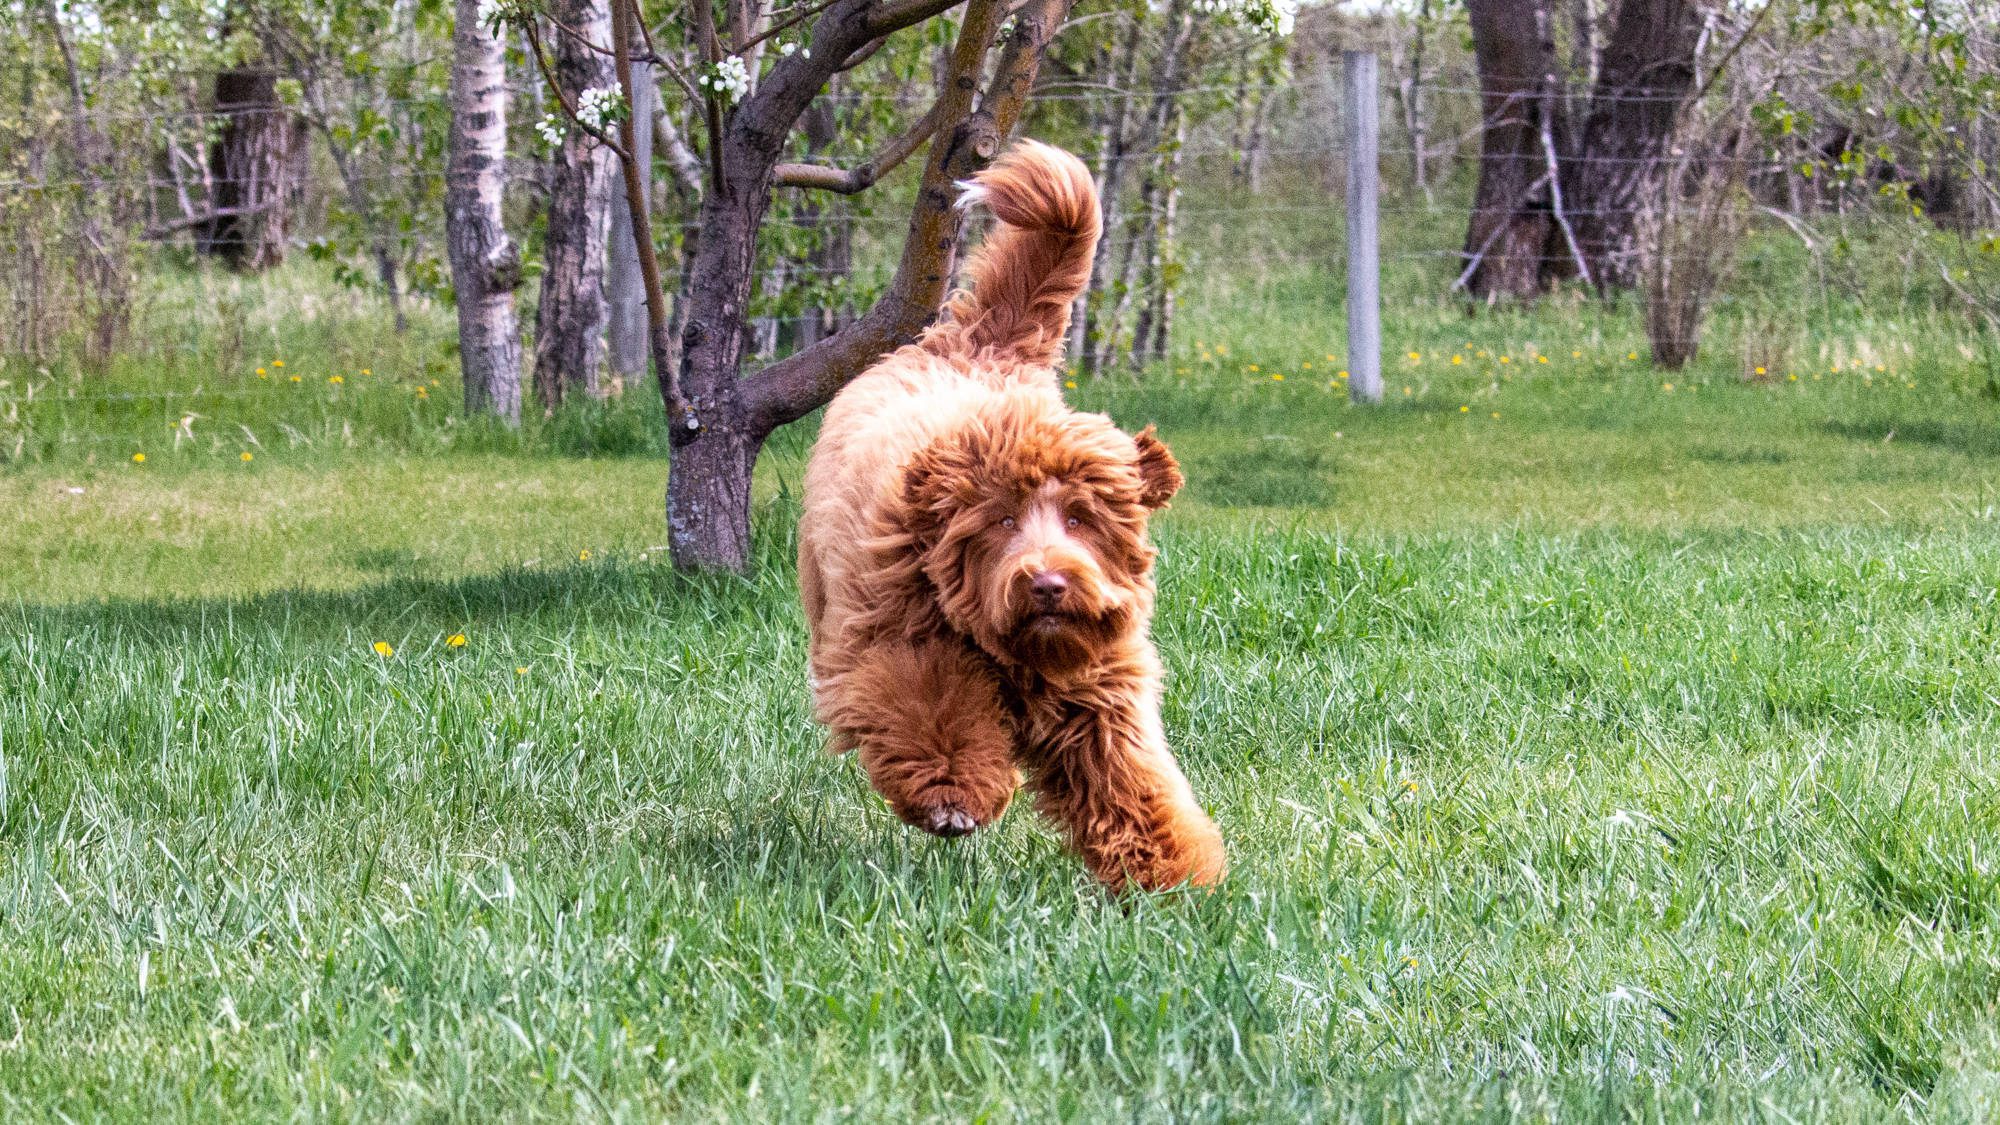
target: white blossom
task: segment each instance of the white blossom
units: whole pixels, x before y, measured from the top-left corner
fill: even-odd
[[[577,98],[576,117],[589,128],[601,131],[622,118],[623,100],[621,91],[608,87],[584,89]]]
[[[1292,32],[1300,0],[1194,0],[1194,8],[1198,12],[1227,19],[1266,34],[1280,37],[1289,36]]]
[[[558,146],[562,143],[565,133],[564,122],[552,114],[545,116],[534,125],[535,130],[545,143],[552,147]]]
[[[728,104],[734,104],[749,92],[750,80],[748,69],[740,57],[729,56],[722,59],[697,79],[699,85],[716,93]]]
[[[504,22],[507,11],[505,0],[478,0],[476,11],[476,24],[497,37],[500,23]]]
[[[788,58],[795,54],[800,54],[801,58],[810,59],[811,54],[809,49],[802,49],[797,43],[787,42],[780,45],[778,52],[781,57]]]

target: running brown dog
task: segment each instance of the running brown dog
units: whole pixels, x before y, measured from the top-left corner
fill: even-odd
[[[875,789],[905,822],[941,836],[963,835],[999,818],[1025,774],[1039,810],[1056,821],[1097,878],[1114,889],[1213,884],[1225,873],[1224,846],[1167,747],[1159,717],[1160,665],[1147,633],[1154,599],[1148,519],[1183,483],[1176,461],[1151,430],[1128,436],[1104,416],[1071,411],[1062,399],[1056,370],[1073,302],[1089,278],[1101,213],[1093,182],[1077,158],[1050,146],[1024,141],[966,186],[961,205],[984,204],[1000,223],[970,264],[971,291],[954,294],[940,323],[864,372],[832,400],[806,474],[799,566],[818,716],[832,730],[836,750],[855,749]]]

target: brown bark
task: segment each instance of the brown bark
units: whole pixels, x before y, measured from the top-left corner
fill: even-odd
[[[303,175],[301,131],[294,116],[284,109],[277,95],[278,72],[266,68],[245,67],[218,72],[214,81],[215,112],[224,120],[221,132],[210,146],[208,159],[213,189],[210,218],[197,228],[196,246],[200,252],[219,258],[234,269],[255,273],[281,263],[288,233],[288,205]]]
[[[544,409],[552,410],[574,391],[599,398],[609,309],[605,291],[605,269],[612,191],[617,169],[617,156],[587,133],[569,130],[554,159],[535,337],[534,386]],[[607,49],[611,41],[611,20],[606,0],[558,0],[552,12],[560,26],[554,46],[555,80],[573,105],[585,90],[611,88],[616,79]]]
[[[845,330],[746,379],[741,379],[744,315],[754,278],[756,234],[768,210],[778,156],[787,137],[828,80],[884,36],[952,7],[946,0],[903,0],[883,6],[863,0],[834,0],[816,20],[810,50],[782,59],[766,73],[756,92],[733,110],[716,146],[690,276],[679,385],[688,410],[676,423],[667,502],[670,543],[675,562],[685,568],[741,568],[748,558],[750,476],[758,448],[773,429],[815,410],[879,354],[913,338],[934,315],[948,285],[959,225],[952,186],[997,151],[1028,93],[1043,46],[1069,8],[1069,0],[1031,0],[1014,16],[1016,29],[975,112],[978,75],[1009,5],[1005,0],[972,0],[964,13],[947,80],[937,96],[944,102],[897,273],[881,303]]]
[[[1545,136],[1562,136],[1560,104],[1553,91],[1556,61],[1547,0],[1466,0],[1482,94],[1483,129],[1479,178],[1464,247],[1466,266],[1459,283],[1475,298],[1534,297],[1543,287],[1544,263],[1561,238],[1554,217]]]
[[[1563,161],[1562,196],[1593,281],[1602,288],[1630,288],[1639,277],[1640,255],[1637,222],[1659,193],[1667,153],[1681,112],[1695,85],[1694,55],[1703,22],[1696,0],[1622,0],[1609,38],[1604,47],[1577,151]],[[1549,264],[1549,276],[1565,276],[1566,257],[1556,256]]]

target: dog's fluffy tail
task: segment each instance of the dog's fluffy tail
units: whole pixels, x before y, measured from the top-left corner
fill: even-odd
[[[963,186],[959,207],[983,205],[1001,222],[969,263],[970,291],[958,291],[946,303],[948,318],[923,336],[922,347],[941,356],[970,358],[982,352],[1014,362],[1051,367],[1062,353],[1074,300],[1088,283],[1102,224],[1095,184],[1085,166],[1068,152],[1034,141],[1023,141]]]

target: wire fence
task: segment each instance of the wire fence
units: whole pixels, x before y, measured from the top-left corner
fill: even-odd
[[[1721,284],[1708,303],[1726,315],[1780,317],[1789,311],[1759,284],[1775,269],[1805,272],[1782,299],[1822,305],[1872,292],[1887,315],[1928,315],[1953,302],[1979,302],[1994,284],[1991,272],[1964,265],[1991,236],[1992,188],[1943,163],[1740,132],[1727,145],[1681,134],[1659,151],[1580,152],[1574,136],[1507,155],[1531,187],[1502,209],[1542,224],[1538,240],[1496,252],[1473,235],[1479,210],[1498,207],[1477,194],[1483,143],[1498,119],[1477,86],[1446,81],[1391,85],[1379,101],[1380,254],[1387,301],[1465,307],[1467,270],[1486,256],[1557,274],[1580,259],[1578,227],[1632,222],[1632,205],[1559,198],[1561,190],[1589,179],[1693,165],[1726,178],[1729,194],[1703,212],[1704,221],[1752,233],[1744,284]],[[1202,83],[1164,89],[1109,89],[1054,82],[1038,94],[1042,122],[1060,129],[1116,194],[1107,200],[1107,238],[1091,298],[1080,309],[1079,345],[1132,367],[1186,359],[1208,349],[1161,320],[1214,324],[1274,284],[1316,284],[1329,310],[1345,298],[1347,119],[1332,64],[1277,83]],[[364,376],[347,369],[251,379],[244,371],[210,371],[183,387],[96,386],[86,379],[35,376],[27,363],[0,364],[0,460],[78,449],[108,455],[148,443],[217,456],[259,454],[274,434],[281,445],[333,440],[356,410],[427,425],[452,413],[458,394],[419,366]],[[811,235],[805,244],[774,238],[760,264],[748,349],[756,363],[803,345],[851,320],[887,282],[909,220],[894,187],[866,204],[822,200],[812,212],[782,194],[766,230]],[[128,176],[0,177],[0,209],[43,207],[54,193],[113,188],[145,193],[187,192],[190,178],[151,171]],[[320,155],[311,176],[309,216],[346,205],[355,194],[442,185],[442,167],[369,168],[336,177]],[[106,115],[141,134],[153,126],[200,134],[244,111]],[[1165,132],[1107,139],[1101,124],[1132,104],[1173,106]],[[1834,366],[1869,377],[1891,375],[1888,357],[1862,351]],[[516,190],[534,185],[546,154],[523,142]],[[408,236],[442,251],[441,217],[420,216]],[[854,109],[901,105],[896,96],[832,94],[834,102]],[[1893,251],[1857,274],[1856,244]],[[671,255],[672,213],[662,195],[662,239]],[[1401,355],[1393,315],[1384,350]],[[671,266],[662,280],[671,292],[681,277]],[[1344,339],[1329,339],[1327,355],[1344,352]],[[172,316],[201,314],[177,301]],[[322,233],[298,228],[295,245]],[[1970,160],[1992,139],[1973,138]]]

